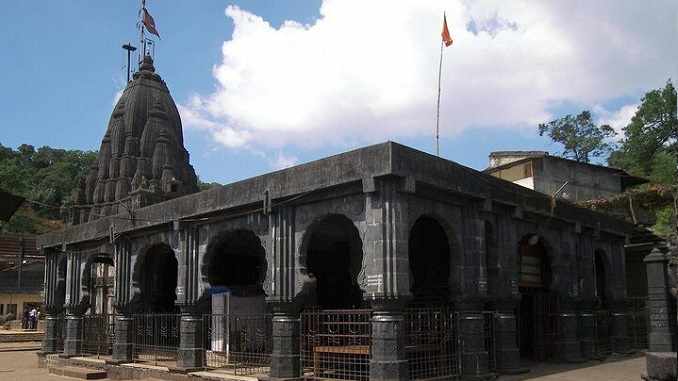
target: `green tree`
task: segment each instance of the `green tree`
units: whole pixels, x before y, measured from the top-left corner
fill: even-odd
[[[612,151],[613,145],[605,141],[609,138],[615,135],[615,131],[608,125],[597,126],[592,120],[590,111],[583,111],[576,116],[570,115],[546,123],[542,123],[538,127],[539,136],[546,134],[555,142],[562,144],[565,148],[561,156],[580,162],[588,163],[591,159],[606,155]]]
[[[79,177],[85,175],[91,164],[96,158],[96,152],[86,151],[57,149],[45,146],[36,150],[32,145],[23,144],[15,150],[0,145],[0,188],[41,204],[52,205],[53,207],[39,207],[34,204],[32,208],[23,208],[7,223],[0,225],[0,229],[18,232],[28,232],[32,233],[43,232],[51,226],[49,221],[60,219],[60,211],[58,207],[68,200],[79,182]]]
[[[624,136],[620,149],[612,154],[607,162],[611,165],[622,168],[636,175],[650,178],[656,182],[674,184],[678,181],[678,168],[676,167],[678,155],[678,122],[676,112],[676,105],[677,99],[676,90],[670,79],[663,89],[658,89],[648,92],[642,99],[641,104],[631,121],[624,129]]]

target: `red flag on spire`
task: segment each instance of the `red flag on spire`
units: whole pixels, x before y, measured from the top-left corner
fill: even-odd
[[[149,32],[159,37],[160,39],[159,33],[157,30],[153,17],[149,14],[145,7],[144,9],[143,7],[143,18],[142,20],[143,24]]]
[[[452,45],[453,41],[453,40],[448,29],[447,23],[446,21],[446,17],[444,14],[444,20],[443,27],[441,35],[442,36],[442,40],[446,47]]]

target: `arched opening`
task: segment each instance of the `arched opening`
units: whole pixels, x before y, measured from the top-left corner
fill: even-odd
[[[518,282],[521,295],[521,302],[519,314],[520,324],[520,336],[519,340],[521,357],[529,358],[537,360],[543,360],[551,354],[545,353],[549,331],[547,320],[550,314],[549,307],[551,303],[548,294],[551,281],[551,271],[546,246],[542,237],[532,234],[524,237],[519,243],[519,277]]]
[[[58,260],[57,269],[57,274],[55,292],[55,298],[54,302],[57,309],[61,310],[65,304],[66,290],[66,284],[67,262],[65,254]]]
[[[113,313],[113,288],[114,274],[113,260],[109,256],[103,255],[98,255],[88,260],[83,276],[83,280],[86,285],[89,297],[90,306],[88,312],[91,315],[107,315]]]
[[[264,294],[263,283],[267,267],[264,249],[259,238],[250,230],[235,230],[219,234],[208,247],[202,271],[203,275],[211,286],[216,289],[222,288],[227,289],[235,296],[258,296]]]
[[[138,267],[140,271],[140,287],[141,291],[139,308],[142,312],[151,313],[169,313],[177,311],[175,305],[176,297],[177,276],[178,264],[173,251],[167,244],[158,244],[149,248],[140,260],[142,261]]]
[[[357,230],[351,220],[341,215],[331,215],[311,225],[306,234],[303,253],[305,258],[309,275],[314,278],[316,283],[316,304],[323,309],[341,309],[358,308],[363,304],[362,291],[357,282],[357,278],[362,266],[363,253],[362,248],[362,241]]]
[[[605,252],[601,250],[596,250],[594,254],[595,282],[595,294],[601,307],[604,308],[607,306],[607,298],[606,271],[606,267]]]
[[[443,304],[449,300],[450,290],[449,284],[450,266],[450,245],[444,229],[436,220],[430,217],[425,216],[417,219],[411,230],[408,244],[409,252],[409,261],[411,276],[410,289],[414,299],[413,304],[426,304],[430,303]]]

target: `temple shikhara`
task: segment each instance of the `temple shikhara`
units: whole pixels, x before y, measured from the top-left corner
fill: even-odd
[[[647,287],[629,296],[627,245],[635,227],[631,224],[394,142],[385,142],[199,192],[196,175],[183,141],[182,124],[177,108],[149,50],[143,49],[138,66],[113,110],[96,162],[83,180],[67,216],[70,223],[64,230],[39,236],[36,243],[46,258],[45,290],[46,332],[41,355],[59,364],[89,363],[119,377],[132,377],[147,365],[152,378],[216,370],[228,374],[274,380],[306,378],[356,380],[493,379],[499,374],[524,372],[539,361],[574,362],[627,353],[647,347],[647,317],[643,310]]]

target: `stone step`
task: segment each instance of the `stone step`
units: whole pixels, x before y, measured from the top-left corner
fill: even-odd
[[[77,367],[69,366],[63,366],[61,367],[50,367],[48,370],[50,374],[86,380],[98,380],[107,378],[107,372],[104,370]]]

